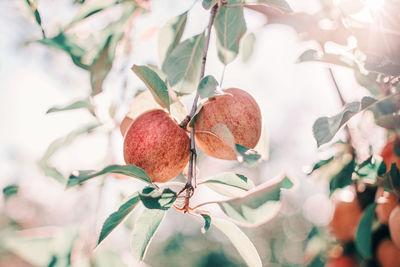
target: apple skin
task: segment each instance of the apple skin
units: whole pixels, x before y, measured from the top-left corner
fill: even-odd
[[[391,239],[396,246],[400,249],[400,204],[398,204],[392,211],[389,218],[389,224],[388,222],[391,238]],[[400,263],[400,256],[399,258],[399,265]]]
[[[254,148],[257,144],[261,135],[262,121],[261,112],[258,105],[252,96],[243,90],[236,88],[222,90],[228,94],[216,96],[206,101],[196,118],[195,123],[195,135],[196,141],[200,149],[208,155],[219,159],[236,160],[236,153],[231,147],[215,136],[206,132],[211,132],[212,127],[218,124],[222,124],[226,125],[232,134],[236,143],[249,148]]]
[[[375,210],[378,220],[383,224],[388,224],[389,218],[392,211],[397,205],[399,200],[397,196],[391,193],[387,192],[385,192],[383,188],[379,187],[376,193],[375,200],[376,198],[377,205]]]
[[[380,266],[385,267],[400,267],[400,249],[390,240],[388,239],[384,239],[379,245],[376,253],[377,259],[380,264]]]
[[[395,138],[390,138],[389,140],[382,150],[381,153],[382,158],[386,165],[388,171],[390,170],[391,166],[392,163],[396,163],[397,167],[400,168],[400,157],[397,156],[394,150],[394,144]]]
[[[149,176],[153,182],[166,182],[177,176],[184,168],[189,161],[190,153],[190,140],[187,133],[175,123],[167,113],[160,109],[154,109],[146,112],[136,118],[126,133],[124,140],[124,158],[126,163],[142,168]]]
[[[338,258],[330,259],[325,265],[325,267],[357,267],[358,265],[358,263],[352,258],[348,256],[341,256]]]
[[[344,189],[334,193],[332,197],[335,207],[334,214],[329,226],[331,233],[335,238],[338,242],[345,243],[354,240],[359,222],[362,216],[362,210],[358,202],[355,192],[349,189]]]

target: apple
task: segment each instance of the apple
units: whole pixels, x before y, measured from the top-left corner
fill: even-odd
[[[394,150],[394,146],[395,138],[391,138],[386,144],[382,150],[381,153],[382,158],[386,165],[387,169],[388,171],[393,163],[396,163],[397,167],[400,168],[400,157],[397,156]]]
[[[125,134],[123,150],[125,162],[128,164],[134,165],[141,168],[146,172],[153,182],[166,182],[177,176],[184,168],[189,161],[190,153],[190,140],[187,133],[163,110],[159,109],[155,109],[146,112],[135,119]]]
[[[243,90],[236,88],[230,88],[223,90],[226,94],[216,96],[207,100],[198,114],[197,114],[194,126],[195,130],[195,135],[196,141],[200,149],[208,155],[219,159],[234,160],[237,158],[234,149],[212,133],[212,128],[218,124],[225,124],[233,136],[235,143],[250,148],[254,148],[257,144],[261,135],[262,121],[261,112],[256,102],[252,96]]]
[[[379,187],[376,193],[375,200],[376,198],[377,205],[375,210],[378,220],[383,224],[388,224],[389,218],[390,215],[392,211],[396,206],[397,205],[399,200],[397,196],[391,193],[387,192],[385,192],[383,188]]]
[[[325,267],[356,267],[358,266],[357,262],[352,258],[353,257],[345,256],[344,255],[337,258],[333,258],[328,260],[328,261],[325,265]]]
[[[389,222],[388,222],[391,238],[391,239],[396,246],[400,249],[400,204],[398,204],[392,211],[389,218]],[[399,264],[400,262],[400,256],[399,258]]]
[[[381,267],[400,267],[400,250],[391,240],[387,239],[384,239],[379,245],[377,249],[377,259],[380,264]]]
[[[358,201],[356,195],[354,191],[347,188],[335,192],[332,197],[335,207],[334,214],[329,226],[331,233],[339,242],[344,243],[354,240],[359,222],[362,216],[362,210]]]

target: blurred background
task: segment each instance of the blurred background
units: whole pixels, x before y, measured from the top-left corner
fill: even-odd
[[[0,201],[0,266],[102,266],[245,266],[231,244],[219,233],[212,229],[203,235],[200,230],[203,222],[171,209],[153,240],[144,262],[140,264],[135,263],[129,251],[131,231],[135,213],[114,231],[97,249],[93,249],[102,225],[107,216],[118,208],[124,198],[144,186],[133,179],[119,179],[113,175],[97,178],[79,187],[66,190],[63,181],[73,170],[100,169],[109,164],[123,164],[122,141],[119,124],[128,111],[130,103],[138,90],[144,89],[144,85],[130,70],[133,64],[157,64],[158,31],[169,19],[190,9],[187,23],[182,40],[199,33],[207,26],[209,14],[201,5],[201,1],[175,0],[152,0],[143,4],[148,11],[138,15],[126,30],[124,42],[117,46],[115,58],[110,72],[103,84],[103,91],[92,98],[97,117],[92,116],[88,109],[81,109],[45,114],[53,106],[62,106],[87,97],[92,89],[88,72],[75,66],[68,54],[36,42],[42,38],[41,30],[26,2],[22,0],[1,0],[0,5],[0,115],[1,120],[0,143],[0,187],[15,189],[15,194],[4,194]],[[245,15],[248,31],[256,35],[252,56],[244,62],[241,54],[225,68],[218,60],[214,34],[212,34],[205,75],[211,74],[221,81],[221,88],[240,87],[252,94],[259,104],[268,141],[268,159],[251,169],[244,168],[237,163],[219,160],[200,154],[198,165],[200,179],[229,170],[244,174],[258,184],[285,173],[296,182],[295,188],[283,195],[283,208],[280,215],[267,224],[255,229],[243,229],[255,245],[265,266],[303,266],[305,251],[309,245],[308,238],[328,224],[332,214],[328,184],[308,177],[306,173],[314,162],[329,156],[329,147],[318,149],[312,133],[312,126],[317,117],[335,115],[341,108],[341,103],[325,65],[317,63],[296,63],[299,56],[307,49],[321,49],[315,41],[302,39],[292,27],[279,24],[268,24],[264,14],[245,8]],[[37,5],[46,35],[52,37],[67,26],[81,8],[80,4],[71,0],[38,0]],[[79,37],[82,46],[90,52],[99,38],[98,34],[112,21],[121,16],[121,7],[115,6],[69,27],[68,31]],[[365,113],[351,120],[350,129],[361,143],[373,144],[374,151],[379,151],[385,141],[385,131],[375,128],[371,114]],[[347,102],[358,100],[368,92],[356,82],[352,69],[334,66],[333,72]],[[323,8],[319,0],[287,0],[294,11],[314,14]],[[198,188],[192,203],[218,198],[210,190]],[[67,135],[72,132],[101,122],[97,131],[80,134]],[[326,49],[333,51],[345,51],[351,48],[351,39],[346,47],[327,42]],[[187,110],[191,107],[192,97],[183,98]],[[344,137],[340,131],[336,140]]]

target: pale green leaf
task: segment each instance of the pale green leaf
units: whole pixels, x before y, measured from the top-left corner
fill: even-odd
[[[136,178],[151,185],[155,187],[156,186],[152,184],[151,179],[142,169],[133,165],[110,165],[99,171],[88,170],[80,171],[76,174],[71,174],[67,184],[67,188],[80,184],[90,179],[104,174],[111,173],[115,173],[122,174]]]
[[[54,107],[50,108],[46,113],[50,113],[63,111],[72,110],[78,109],[85,108],[89,110],[91,114],[94,114],[94,110],[95,108],[93,104],[91,103],[90,99],[86,99],[82,100],[79,100],[72,103],[64,106]]]
[[[168,188],[166,188],[161,191],[153,187],[145,187],[139,194],[140,199],[145,207],[149,209],[155,209],[168,210],[172,205],[176,199],[177,198],[177,194],[175,192]]]
[[[135,224],[131,241],[131,250],[133,255],[136,260],[141,261],[144,259],[146,251],[151,241],[151,240],[163,219],[165,214],[165,210],[153,209],[145,209],[139,217]]]
[[[135,73],[145,84],[152,94],[157,103],[166,108],[170,111],[170,99],[167,86],[166,85],[157,74],[157,73],[150,69],[149,67],[145,66],[133,65],[132,69]]]
[[[233,223],[229,221],[218,218],[212,218],[211,224],[224,234],[231,242],[245,262],[249,267],[261,267],[262,263],[257,251],[255,247],[248,237]]]
[[[222,63],[227,64],[233,61],[236,57],[238,53],[240,40],[246,31],[246,25],[243,12],[243,6],[234,4],[239,4],[242,2],[239,0],[230,0],[228,4],[221,7],[215,19],[214,26],[216,31],[217,39],[217,44],[218,56]]]
[[[255,40],[256,42],[256,37],[254,33],[249,33],[242,39],[241,48],[242,58],[243,62],[246,62],[251,56],[253,52],[254,46]]]
[[[186,40],[178,45],[165,60],[162,67],[163,72],[166,73],[169,84],[179,93],[187,94],[196,90],[200,80],[200,76],[201,64],[205,38],[204,39],[204,32]]]
[[[98,245],[125,219],[136,206],[139,202],[140,198],[138,193],[134,194],[129,200],[122,204],[117,211],[113,213],[107,218],[102,227],[100,235],[97,244]]]
[[[281,190],[291,188],[293,185],[292,181],[286,176],[283,176],[264,183],[250,190],[241,196],[234,198],[218,202],[219,205],[226,215],[230,217],[235,223],[245,227],[255,227],[264,224],[274,218],[279,212],[281,208],[280,196]]]
[[[240,2],[250,5],[264,5],[280,9],[283,11],[290,12],[292,12],[292,10],[288,3],[284,0],[243,0]]]
[[[218,82],[217,81],[212,75],[207,75],[209,76],[205,76],[200,82],[198,88],[198,92],[201,98],[206,98],[213,97],[217,94],[216,90],[217,91]]]
[[[187,12],[171,19],[161,28],[158,39],[158,48],[159,60],[159,64],[161,67],[165,59],[176,47],[179,43],[185,27],[187,19]]]
[[[363,258],[368,259],[372,258],[373,254],[372,253],[372,227],[373,221],[375,214],[375,210],[377,203],[371,203],[365,210],[365,211],[360,221],[359,225],[357,229],[355,244],[357,249],[359,252],[363,257]]]

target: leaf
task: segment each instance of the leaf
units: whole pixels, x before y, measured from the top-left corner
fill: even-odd
[[[130,199],[121,205],[117,211],[113,213],[107,218],[102,227],[100,235],[96,246],[97,246],[116,228],[129,214],[136,206],[139,203],[140,199],[138,192],[134,194],[134,195],[130,197]]]
[[[45,174],[47,176],[51,177],[55,179],[60,183],[65,184],[66,180],[64,176],[54,167],[50,166],[48,162],[53,155],[61,148],[70,144],[78,137],[83,134],[91,132],[99,126],[99,124],[88,124],[73,131],[66,136],[57,139],[52,142],[48,147],[43,157],[39,160],[38,164],[41,169]]]
[[[307,174],[309,175],[311,174],[316,170],[331,162],[334,158],[334,156],[331,157],[327,159],[318,161],[313,167],[311,171]]]
[[[52,47],[65,52],[70,56],[72,60],[75,65],[86,70],[90,67],[82,62],[82,57],[88,52],[82,48],[72,41],[71,37],[67,37],[62,31],[58,35],[52,38],[45,38],[41,40],[38,40],[39,43]]]
[[[301,55],[300,56],[297,61],[298,63],[305,62],[314,61],[331,64],[347,67],[357,70],[360,70],[360,65],[355,58],[351,57],[353,55],[343,55],[337,54],[323,53],[316,50],[311,49],[306,51]]]
[[[384,188],[386,192],[387,191],[395,194],[399,194],[400,192],[400,173],[398,168],[396,165],[396,163],[392,163],[391,168],[390,166],[390,171],[381,176],[377,177],[377,185]],[[382,163],[381,166],[385,166],[385,163]]]
[[[261,267],[262,263],[257,251],[254,245],[249,239],[236,225],[229,221],[218,218],[213,218],[211,224],[217,228],[220,231],[231,241],[233,245],[237,250],[245,262],[249,267]]]
[[[355,169],[356,165],[355,159],[351,159],[342,169],[342,170],[331,179],[329,184],[330,186],[330,192],[332,192],[336,189],[345,187],[353,182],[352,179],[352,175]]]
[[[169,55],[178,45],[182,36],[186,24],[187,18],[187,12],[185,12],[180,15],[171,19],[161,28],[158,39],[158,48],[159,60],[159,64],[161,67],[164,61]]]
[[[244,162],[248,167],[252,167],[259,163],[261,159],[261,156],[256,150],[250,149],[246,147],[239,144],[236,144],[236,150],[239,155],[238,158],[239,162]]]
[[[30,1],[32,0],[26,0],[26,2],[33,14],[38,25],[40,26],[42,33],[43,38],[47,37],[46,36],[42,23],[41,17],[36,5],[34,5],[36,4]]]
[[[169,84],[179,93],[188,94],[196,90],[199,83],[200,77],[201,63],[205,40],[204,32],[200,34],[188,39],[181,43],[168,55],[163,64],[162,67],[163,72],[167,75]]]
[[[99,171],[87,170],[79,171],[77,175],[71,174],[67,184],[67,188],[80,184],[90,179],[104,174],[111,173],[115,173],[122,174],[136,178],[151,185],[155,187],[152,183],[150,177],[140,168],[133,165],[110,165]]]
[[[153,187],[145,187],[139,194],[140,199],[146,208],[151,209],[155,209],[168,210],[176,200],[177,196],[175,192],[168,188],[163,189],[163,191],[161,191]]]
[[[230,217],[235,223],[245,227],[255,227],[264,224],[274,218],[279,212],[281,208],[280,195],[281,189],[283,188],[287,189],[292,187],[293,185],[292,181],[287,176],[281,176],[283,177],[276,178],[260,185],[250,190],[241,196],[239,197],[217,202],[226,215]]]
[[[144,66],[135,65],[131,68],[135,73],[145,84],[152,94],[157,103],[166,108],[170,111],[170,99],[167,86],[154,71],[149,68],[150,67]]]
[[[112,2],[108,1],[104,1],[99,0],[85,4],[80,7],[70,23],[68,24],[67,28],[71,27],[72,25],[85,19],[114,5],[118,2],[114,1]]]
[[[374,106],[370,108],[374,115],[376,124],[387,129],[394,130],[398,128],[400,124],[400,120],[399,107],[397,106],[400,101],[400,97],[398,93],[377,102]]]
[[[250,5],[255,4],[260,5],[264,5],[277,8],[287,12],[291,12],[293,11],[290,7],[288,3],[284,0],[242,0],[243,3]]]
[[[222,173],[220,174],[207,179],[206,180],[198,181],[198,184],[207,184],[205,185],[212,184],[221,184],[229,186],[234,187],[247,191],[253,188],[254,187],[254,183],[250,180],[244,176],[240,174],[238,174],[226,172],[227,173]]]
[[[241,48],[242,58],[243,62],[247,62],[253,53],[254,46],[255,40],[256,42],[256,37],[254,33],[249,33],[242,39]]]
[[[228,6],[231,5],[239,4],[242,2],[239,0],[230,0],[227,4],[222,6],[217,14],[215,19],[214,26],[216,31],[217,39],[217,44],[218,56],[221,62],[226,65],[233,61],[236,57],[238,53],[239,49],[239,44],[240,40],[246,31],[246,25],[243,12],[243,7],[239,5],[235,6]]]
[[[217,94],[216,90],[217,90],[218,83],[214,77],[210,75],[207,75],[201,80],[198,86],[198,88],[197,90],[201,98],[206,98],[213,97]]]
[[[377,205],[377,203],[371,203],[365,210],[365,211],[362,217],[358,226],[356,236],[355,245],[358,251],[362,256],[363,258],[367,259],[371,259],[373,255],[372,252],[372,227],[373,221],[375,214],[375,209]]]
[[[6,200],[13,196],[16,196],[14,195],[18,194],[19,188],[19,186],[14,184],[13,185],[9,185],[3,188],[2,193],[3,191],[3,195]]]
[[[211,224],[211,217],[210,215],[205,213],[201,213],[200,215],[202,216],[205,221],[205,223],[201,230],[203,234],[204,233],[210,228]]]
[[[84,108],[88,109],[90,112],[90,113],[94,115],[94,112],[95,106],[91,103],[90,99],[85,99],[83,100],[79,100],[67,105],[58,107],[53,107],[49,109],[46,113],[50,113],[63,111],[79,109]]]
[[[370,157],[359,165],[357,167],[355,171],[356,175],[361,179],[365,179],[371,181],[376,182],[376,178],[378,175],[378,171],[382,161],[373,156],[370,156]]]
[[[144,259],[146,251],[152,238],[160,224],[165,215],[165,211],[156,209],[145,209],[139,217],[134,227],[133,232],[131,243],[131,250],[133,255],[136,260],[141,261]]]
[[[203,0],[202,3],[203,8],[207,10],[208,10],[216,4],[218,3],[218,0]]]

